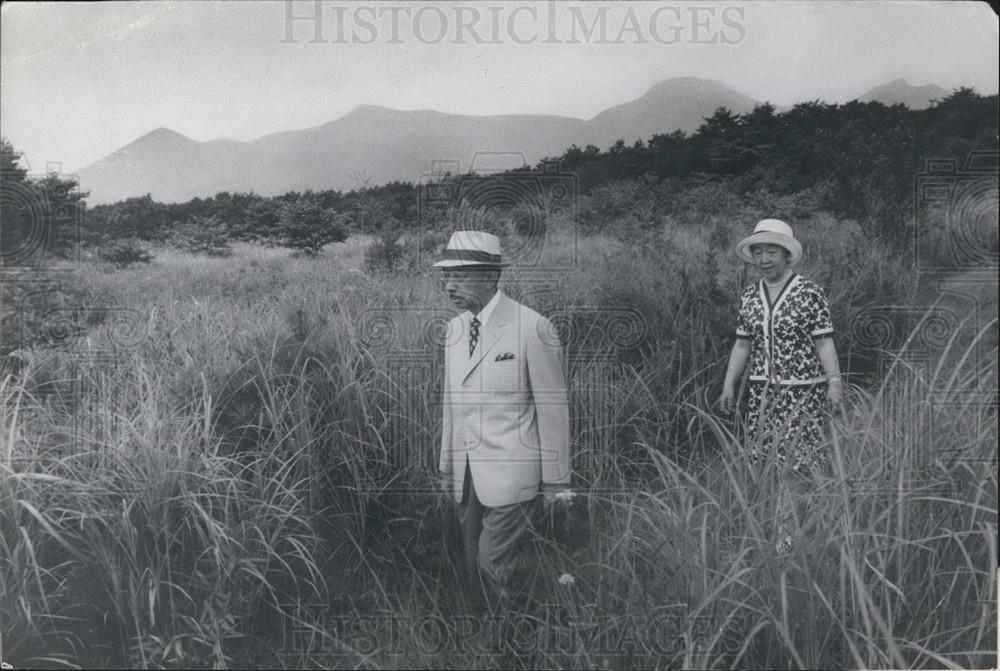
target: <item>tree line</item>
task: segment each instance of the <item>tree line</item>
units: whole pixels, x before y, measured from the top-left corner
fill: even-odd
[[[879,102],[835,104],[807,101],[779,114],[771,104],[760,105],[748,114],[735,114],[725,109],[719,109],[690,136],[678,130],[629,145],[620,140],[606,151],[573,146],[559,158],[563,169],[576,174],[584,194],[618,180],[647,179],[666,193],[675,194],[707,182],[726,183],[741,197],[763,192],[779,195],[809,193],[811,204],[834,215],[857,221],[869,235],[889,240],[901,239],[913,211],[915,179],[926,170],[929,160],[956,159],[959,172],[971,152],[998,150],[998,96],[982,96],[967,88],[961,88],[923,110],[912,110],[901,104],[887,106]]]
[[[26,251],[40,249],[60,255],[81,245],[110,258],[121,252],[126,262],[144,242],[172,242],[191,251],[223,255],[232,240],[257,241],[291,247],[308,255],[353,233],[373,234],[387,240],[408,231],[447,228],[457,206],[496,207],[510,211],[516,228],[519,211],[546,210],[544,183],[571,177],[572,197],[579,198],[579,218],[586,230],[598,230],[616,219],[613,211],[619,201],[635,210],[639,201],[646,202],[651,223],[678,206],[685,192],[708,185],[722,186],[737,198],[752,198],[761,193],[795,196],[799,202],[857,221],[872,238],[907,241],[906,229],[913,221],[914,180],[934,158],[962,161],[972,152],[998,150],[998,96],[984,96],[962,87],[923,110],[854,101],[844,104],[803,102],[782,113],[766,103],[743,115],[720,108],[694,132],[673,131],[628,145],[621,139],[605,150],[592,145],[568,148],[563,154],[498,176],[443,175],[432,185],[399,181],[345,192],[334,190],[291,192],[278,196],[223,192],[181,203],[158,203],[148,195],[90,208],[74,179],[54,174],[32,178],[19,166],[17,151],[5,140],[0,145],[0,247],[4,264],[12,264]],[[541,187],[527,187],[526,203],[482,198],[483,189],[468,188],[520,179],[534,175]],[[434,188],[445,196],[433,198]]]

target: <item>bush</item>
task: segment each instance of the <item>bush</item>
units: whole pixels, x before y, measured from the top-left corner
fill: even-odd
[[[175,225],[173,237],[176,245],[180,248],[192,253],[200,253],[215,257],[225,257],[230,255],[232,251],[226,224],[217,215],[205,216],[193,215],[186,223]]]
[[[365,248],[363,266],[365,272],[371,274],[390,272],[397,270],[402,263],[406,250],[404,246],[399,244],[393,235],[383,235],[372,242]]]
[[[281,226],[282,244],[308,256],[315,256],[327,244],[346,240],[348,233],[344,224],[348,216],[337,214],[334,210],[321,207],[314,199],[304,197],[285,204],[282,210],[280,222]]]
[[[524,237],[544,237],[546,232],[547,224],[547,214],[545,210],[537,206],[521,202],[512,209],[510,214],[514,232],[518,235]]]
[[[97,251],[97,255],[100,260],[109,263],[118,268],[125,268],[138,263],[150,263],[155,257],[140,244],[138,239],[132,239],[114,240],[101,245]]]
[[[659,221],[663,210],[658,201],[660,190],[656,179],[650,176],[640,178],[624,179],[602,185],[594,189],[580,213],[582,227],[585,233],[595,233],[611,229],[611,222],[618,220],[627,219],[634,223],[634,227],[640,229],[654,227]]]
[[[498,214],[498,208],[476,206],[463,201],[449,206],[446,215],[446,222],[450,231],[465,230],[477,230],[493,234],[503,238],[507,233],[508,222],[506,218]]]

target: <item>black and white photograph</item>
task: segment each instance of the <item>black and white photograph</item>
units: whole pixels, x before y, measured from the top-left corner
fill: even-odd
[[[996,669],[998,662],[998,270],[1000,266],[1000,24],[994,4],[966,1],[165,0],[14,2],[0,4],[0,660],[3,669]]]

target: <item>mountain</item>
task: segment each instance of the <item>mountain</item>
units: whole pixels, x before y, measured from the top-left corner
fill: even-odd
[[[568,117],[527,115],[463,116],[430,111],[402,111],[367,105],[356,108],[343,117],[317,127],[272,134],[247,143],[228,140],[199,142],[168,129],[155,130],[78,172],[82,190],[91,192],[87,202],[92,205],[150,193],[157,202],[179,202],[224,191],[278,195],[293,190],[350,189],[397,180],[417,181],[437,169],[461,172],[484,165],[496,169],[509,169],[536,162],[545,156],[561,154],[569,145],[563,141],[585,122]]]
[[[735,113],[746,113],[751,111],[758,102],[716,81],[689,77],[667,79],[656,85],[640,98],[605,110],[587,122],[584,127],[575,137],[574,141],[581,147],[592,144],[606,151],[617,139],[623,139],[629,146],[637,139],[647,140],[655,134],[682,130],[690,133],[698,129],[706,117],[711,116],[718,107],[725,107]]]
[[[909,84],[903,79],[898,79],[874,88],[856,99],[861,102],[869,102],[876,101],[886,105],[902,104],[914,110],[924,109],[930,106],[931,101],[943,99],[948,95],[948,91],[937,85],[913,86]]]
[[[315,127],[271,134],[249,142],[222,140],[200,142],[161,127],[78,172],[82,189],[91,192],[87,202],[92,205],[150,193],[159,202],[177,202],[225,191],[277,195],[293,190],[351,189],[398,180],[415,182],[438,170],[457,172],[512,168],[536,163],[545,156],[559,156],[573,144],[608,149],[618,138],[631,145],[634,141],[677,130],[693,132],[720,106],[737,113],[751,112],[757,101],[713,80],[685,77],[661,81],[639,98],[607,109],[588,120],[550,115],[456,115],[427,110],[405,111],[370,105],[358,106],[342,117]],[[878,100],[886,104],[901,102],[915,108],[926,107],[931,99],[944,97],[948,92],[936,86],[913,87],[901,79],[869,91],[858,100]]]
[[[87,200],[90,205],[151,193],[155,200],[165,202],[176,202],[217,192],[216,185],[237,178],[252,156],[252,148],[242,142],[227,140],[199,142],[169,129],[160,128],[141,137],[110,155],[79,171],[81,189],[92,193]]]
[[[261,194],[280,194],[290,190],[335,188],[344,190],[396,180],[416,181],[437,170],[465,171],[473,167],[516,168],[526,163],[534,163],[544,156],[560,154],[566,149],[561,139],[583,124],[581,120],[567,117],[534,115],[503,115],[481,116],[455,115],[426,110],[404,111],[366,105],[354,109],[344,117],[314,128],[268,136],[251,143],[258,155],[252,171],[244,177],[244,184]]]

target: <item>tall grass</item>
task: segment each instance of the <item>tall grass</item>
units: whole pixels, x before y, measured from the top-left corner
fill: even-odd
[[[831,418],[827,467],[808,476],[792,476],[772,461],[754,466],[746,459],[744,447],[721,420],[701,407],[689,406],[692,420],[706,425],[717,443],[717,457],[698,466],[682,464],[646,443],[644,464],[655,465],[638,487],[622,459],[605,469],[565,518],[556,517],[564,533],[538,532],[531,570],[523,576],[525,605],[517,617],[522,638],[494,621],[464,618],[453,596],[439,593],[440,581],[456,579],[417,562],[372,574],[382,581],[404,580],[405,589],[385,590],[378,598],[383,650],[371,650],[363,661],[376,666],[399,664],[449,666],[497,661],[520,668],[988,668],[996,664],[996,424],[995,393],[988,385],[996,359],[962,373],[942,376],[943,370],[918,371],[900,363],[873,394],[854,389],[851,412]],[[787,554],[776,547],[783,496],[790,500],[792,548]],[[900,452],[889,452],[884,436],[890,425]],[[336,654],[311,660],[321,665],[347,661]],[[629,399],[610,396],[602,400],[621,410]],[[635,432],[655,437],[656,426],[639,425]],[[395,616],[412,626],[389,630]],[[560,585],[559,576],[573,575],[572,585]],[[445,656],[428,657],[427,650],[443,650]]]
[[[831,418],[828,468],[807,478],[791,478],[774,464],[750,465],[732,425],[712,411],[741,279],[706,233],[681,226],[663,230],[664,246],[641,250],[604,238],[557,237],[546,258],[577,260],[576,270],[556,278],[518,267],[505,274],[505,290],[564,326],[572,407],[574,463],[581,495],[567,510],[549,510],[520,574],[520,606],[505,622],[473,614],[460,583],[454,509],[433,487],[439,422],[440,339],[450,315],[433,276],[359,274],[363,244],[336,245],[312,261],[240,245],[225,262],[162,252],[150,266],[109,272],[86,267],[79,284],[96,308],[123,310],[132,338],[124,338],[120,319],[92,319],[85,337],[24,354],[21,368],[2,380],[3,442],[0,482],[0,658],[17,666],[565,667],[756,668],[996,666],[996,323],[973,335],[957,331],[931,366],[888,358],[878,385],[852,388],[848,413]],[[851,247],[827,239],[819,222],[813,273],[829,288],[843,317],[871,300],[901,300],[904,286],[865,283],[879,273],[837,271]],[[779,519],[788,514],[793,548],[783,555],[776,547]],[[888,278],[887,262],[874,250],[862,260]]]
[[[5,657],[22,663],[147,666],[205,664],[227,666],[260,624],[279,616],[289,601],[314,600],[325,591],[317,537],[308,503],[303,449],[284,460],[265,450],[242,462],[222,455],[211,431],[212,398],[200,393],[192,413],[182,416],[170,410],[164,383],[140,362],[118,371],[99,370],[93,385],[82,385],[78,403],[92,412],[70,428],[63,417],[29,418],[30,397],[7,378],[2,387],[4,406],[12,411],[5,426],[7,442],[2,483],[4,563],[3,570]],[[46,434],[31,425],[36,418],[45,422]],[[58,435],[72,436],[73,444],[55,442]],[[24,436],[33,434],[42,438],[32,444]]]

